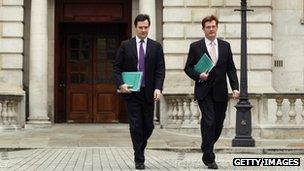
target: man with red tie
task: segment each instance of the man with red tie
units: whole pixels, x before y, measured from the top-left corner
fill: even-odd
[[[119,89],[126,103],[128,115],[131,136],[133,145],[135,166],[136,169],[146,169],[144,164],[145,160],[144,151],[147,144],[147,140],[151,135],[154,128],[153,120],[154,116],[153,112],[154,110],[154,101],[158,101],[160,98],[163,86],[165,75],[165,66],[163,50],[161,44],[151,39],[147,38],[150,26],[150,19],[148,15],[144,14],[139,14],[135,19],[134,23],[136,34],[136,36],[128,40],[123,41],[118,51],[114,66],[114,72],[117,86]],[[131,92],[128,87],[128,85],[123,82],[121,73],[130,71],[142,71],[143,74],[140,91],[138,92]]]
[[[219,138],[222,130],[225,117],[225,113],[227,108],[228,95],[226,75],[228,76],[234,99],[239,97],[239,87],[238,80],[230,46],[228,42],[217,38],[218,18],[212,15],[205,17],[202,21],[202,29],[205,35],[204,39],[191,43],[186,64],[184,70],[189,77],[195,81],[195,86],[194,90],[195,98],[198,102],[202,115],[200,124],[201,128],[202,144],[201,146],[203,154],[202,160],[209,169],[217,169],[218,167],[215,161],[214,145]],[[215,65],[209,73],[199,73],[194,70],[194,66],[199,60],[204,53],[208,54]]]

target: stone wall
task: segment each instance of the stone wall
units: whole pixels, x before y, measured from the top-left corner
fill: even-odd
[[[273,84],[276,90],[280,92],[303,92],[304,90],[304,28],[303,20],[304,16],[304,0],[292,0],[292,4],[290,0],[281,0],[277,1],[273,0],[273,9],[272,13],[273,19],[272,24],[273,22],[273,56],[274,60],[278,60],[282,61],[282,66],[274,66],[273,71]]]
[[[165,86],[165,93],[193,93],[193,82],[185,75],[183,71],[190,43],[201,39],[204,35],[201,26],[201,21],[203,17],[213,14],[219,18],[219,22],[218,37],[222,38],[230,42],[234,56],[234,60],[239,71],[240,65],[240,35],[241,31],[240,24],[241,17],[239,12],[233,10],[240,8],[240,0],[177,0],[179,1],[164,0],[163,3],[164,8],[163,13],[163,42],[165,54],[167,71]],[[249,13],[247,18],[248,22],[247,28],[248,36],[248,76],[249,92],[273,92],[272,79],[272,59],[273,47],[272,34],[273,30],[272,25],[272,0],[248,0],[248,7],[255,10]]]
[[[23,22],[24,20],[24,16],[23,0],[0,0],[0,102],[0,130],[11,129],[18,129],[25,124],[25,94],[23,90],[23,62],[24,54],[23,56],[24,49],[23,34],[24,26]]]
[[[0,83],[3,84],[16,85],[22,87],[22,71],[23,65],[22,67],[23,55],[23,22],[23,0],[1,0],[0,3],[0,70]]]

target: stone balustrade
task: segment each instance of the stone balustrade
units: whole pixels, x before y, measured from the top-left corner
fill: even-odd
[[[200,110],[199,110],[197,102],[193,100],[193,95],[170,95],[165,97],[167,103],[168,109],[167,113],[168,117],[166,127],[175,128],[185,127],[186,128],[196,128],[199,126],[200,120]]]
[[[18,114],[19,108],[20,103],[22,99],[22,96],[14,95],[0,95],[0,130],[9,130],[13,129],[13,130],[21,128],[20,121],[20,115]]]
[[[292,125],[303,125],[304,121],[304,94],[290,93],[284,93],[278,94],[270,93],[266,93],[262,95],[264,99],[274,99],[276,103],[275,121],[275,124],[280,125],[287,125],[285,124]],[[287,102],[285,103],[285,107],[284,109],[283,102]],[[297,106],[296,104],[297,101]]]
[[[304,93],[273,93],[253,94],[249,94],[249,100],[252,106],[251,112],[252,116],[253,137],[273,138],[291,136],[296,134],[304,139],[304,133],[300,134],[296,132],[304,128]],[[197,103],[192,94],[165,94],[164,96],[167,109],[167,113],[160,113],[167,115],[161,122],[162,127],[169,129],[189,132],[192,128],[192,132],[199,132],[201,114]],[[233,137],[235,130],[236,111],[235,106],[238,101],[230,96],[226,113],[226,118],[224,125],[223,136],[229,137]],[[275,133],[272,131],[281,131],[285,134]]]

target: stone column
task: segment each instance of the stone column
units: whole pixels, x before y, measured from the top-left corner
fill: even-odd
[[[139,0],[139,13],[146,14],[148,14],[150,17],[151,24],[149,34],[149,38],[156,40],[156,9],[155,0]]]
[[[304,0],[303,0],[302,5],[303,5],[302,10],[302,19],[300,21],[301,24],[304,25]]]
[[[156,9],[155,0],[139,0],[139,13],[144,14],[148,14],[150,17],[150,21],[151,23],[148,37],[154,40],[156,40]],[[156,121],[160,118],[157,118],[156,114],[157,108],[157,104],[155,101],[154,106],[155,110],[154,111],[154,121]]]
[[[31,3],[30,41],[29,78],[29,117],[28,125],[31,125],[41,127],[48,127],[51,123],[48,116],[47,97],[48,77],[47,73],[48,69],[47,65],[48,59],[47,60],[48,52],[48,48],[47,25],[47,0],[32,0]]]

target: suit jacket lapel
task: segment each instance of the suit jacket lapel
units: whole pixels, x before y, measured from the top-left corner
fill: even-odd
[[[202,54],[200,55],[203,55],[203,53],[206,53],[211,60],[212,60],[207,48],[207,46],[205,42],[205,38],[203,38],[202,41],[200,49],[202,49]]]
[[[152,48],[151,49],[152,46],[151,41],[148,37],[147,42],[146,50],[145,59],[147,59],[148,58]]]
[[[134,58],[135,58],[136,64],[138,63],[138,58],[137,49],[136,38],[134,38],[136,37],[132,38],[131,43],[131,47]]]
[[[223,46],[222,42],[218,39],[217,38],[218,42],[218,59],[217,64],[221,62],[222,60],[222,59],[221,56],[222,58],[221,54],[223,47]]]

